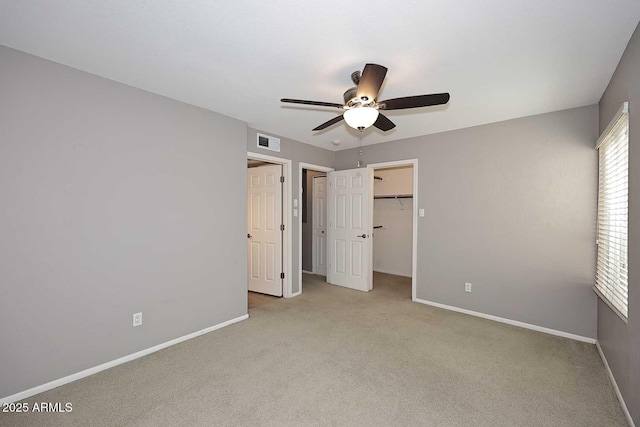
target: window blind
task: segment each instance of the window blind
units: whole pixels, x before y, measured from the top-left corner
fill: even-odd
[[[597,227],[597,261],[595,286],[597,293],[626,319],[628,315],[628,134],[628,124],[627,103],[625,103],[617,116],[600,138],[596,147],[599,152],[599,173]]]

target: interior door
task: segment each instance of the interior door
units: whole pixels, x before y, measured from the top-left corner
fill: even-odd
[[[368,168],[329,172],[327,176],[328,182],[327,192],[328,220],[327,236],[328,260],[327,281],[333,284],[364,291],[372,290],[372,243],[371,206],[373,181],[372,170]]]
[[[248,290],[276,296],[282,296],[282,244],[283,232],[280,227],[283,223],[282,210],[282,185],[281,181],[282,171],[282,165],[269,165],[250,168],[247,169],[248,178],[247,182],[248,186],[247,196],[248,214],[247,234],[248,240]]]
[[[327,209],[326,202],[326,188],[327,178],[323,176],[318,176],[313,178],[313,229],[312,233],[313,245],[312,251],[313,265],[313,273],[318,275],[327,276],[326,261],[327,254],[326,237],[326,213]]]

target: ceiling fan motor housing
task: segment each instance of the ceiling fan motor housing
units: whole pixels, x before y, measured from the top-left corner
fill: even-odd
[[[356,86],[359,84],[361,77],[361,71],[357,70],[358,71],[354,71],[351,75],[351,79]]]
[[[353,87],[345,91],[343,96],[345,105],[351,107],[357,99],[357,87]]]

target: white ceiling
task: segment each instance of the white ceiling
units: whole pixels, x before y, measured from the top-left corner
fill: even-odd
[[[341,140],[340,149],[372,144],[597,103],[600,98],[640,17],[640,0],[522,0],[390,1],[386,0],[348,1],[241,0],[231,1],[195,0],[169,1],[102,0],[0,1],[0,44],[246,121],[255,128],[335,151],[332,140]],[[279,99],[285,97],[342,103],[342,93],[351,86],[350,73],[363,67],[366,62],[379,63],[390,68],[378,99],[442,92],[452,94],[448,106],[389,112],[387,116],[398,126],[387,134],[371,127],[361,134],[341,123],[319,133],[310,129],[335,116],[338,110],[280,104]]]

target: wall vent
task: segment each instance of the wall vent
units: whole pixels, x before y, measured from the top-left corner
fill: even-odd
[[[274,137],[261,134],[257,133],[257,147],[274,151],[280,152],[280,139]]]

